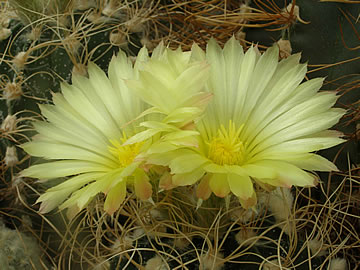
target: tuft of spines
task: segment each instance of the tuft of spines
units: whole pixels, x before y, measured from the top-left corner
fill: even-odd
[[[210,250],[200,256],[200,268],[198,269],[205,270],[222,270],[224,267],[223,257],[224,257],[222,253],[217,251],[212,250]]]
[[[6,152],[4,160],[7,167],[12,167],[16,166],[19,161],[18,158],[16,148],[15,146],[9,146],[6,148]]]
[[[348,268],[347,261],[343,258],[334,258],[330,260],[329,265],[329,270],[347,270]]]
[[[145,270],[166,270],[168,269],[167,265],[164,261],[159,255],[155,255],[155,256],[147,261],[145,266]]]

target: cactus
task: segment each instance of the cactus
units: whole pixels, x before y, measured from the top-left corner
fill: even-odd
[[[293,198],[291,194],[283,194],[278,191],[273,194],[263,194],[255,211],[242,209],[237,201],[230,202],[230,208],[226,211],[226,206],[215,198],[211,198],[198,209],[194,205],[194,198],[189,195],[192,191],[185,188],[178,193],[172,193],[172,198],[160,198],[160,203],[155,202],[156,207],[149,205],[145,207],[147,215],[140,213],[136,221],[124,223],[123,231],[118,234],[112,232],[111,258],[116,254],[120,254],[111,260],[111,269],[139,269],[139,264],[148,269],[234,269],[258,269],[273,264],[278,265],[277,258],[282,257],[282,266],[299,269],[314,269],[324,264],[320,256],[313,256],[319,251],[315,249],[307,250],[307,243],[297,237],[296,228],[304,225],[297,222],[291,204],[284,208],[283,201],[283,196]],[[180,207],[184,204],[191,208],[186,211],[180,211]],[[136,223],[135,227],[127,227],[127,225]],[[270,203],[271,209],[266,208]],[[170,204],[172,209],[165,206]],[[130,214],[128,219],[134,217]],[[284,217],[284,211],[288,213]]]
[[[341,96],[337,104],[349,111],[336,128],[343,132],[348,141],[345,145],[321,152],[330,160],[334,160],[341,172],[320,175],[322,180],[317,189],[300,188],[292,189],[291,194],[281,191],[262,195],[255,210],[245,211],[235,199],[224,203],[213,196],[198,207],[192,188],[181,188],[170,191],[154,192],[153,204],[130,197],[111,218],[104,214],[101,195],[70,224],[62,221],[62,213],[31,215],[38,227],[31,231],[60,256],[52,263],[61,269],[79,264],[98,269],[172,269],[274,269],[280,264],[289,269],[313,269],[348,264],[351,270],[360,259],[357,244],[359,237],[359,218],[358,181],[360,157],[359,150],[359,119],[358,62],[360,5],[352,1],[280,1],[276,0],[212,1],[128,1],[112,0],[104,1],[46,0],[29,1],[9,0],[0,2],[0,118],[1,126],[0,149],[2,158],[0,178],[1,208],[11,211],[7,214],[2,213],[7,224],[19,223],[22,211],[36,211],[38,207],[33,205],[37,197],[47,186],[18,177],[18,172],[39,161],[28,156],[17,146],[27,141],[34,135],[31,124],[32,120],[41,118],[37,103],[50,103],[52,92],[58,92],[62,81],[70,83],[73,72],[87,76],[87,63],[92,60],[106,72],[111,57],[121,49],[133,57],[144,44],[150,51],[162,40],[172,48],[181,47],[187,51],[195,41],[203,48],[212,36],[222,45],[233,35],[246,47],[256,43],[260,51],[276,42],[280,48],[280,57],[285,58],[292,53],[302,52],[302,61],[309,64],[308,78],[326,77],[323,90],[337,91]],[[10,237],[17,248],[12,249],[4,248],[14,259],[10,264],[8,254],[0,256],[10,266],[15,267],[15,262],[37,269],[42,269],[37,260],[30,266],[28,261],[16,260],[24,254],[23,242],[35,243],[28,236],[9,230],[2,225],[0,235],[6,239],[3,243],[7,246]],[[34,247],[33,258],[40,258],[39,249]],[[75,258],[73,262],[66,261],[70,254]],[[51,231],[45,235],[41,233],[44,228]],[[65,243],[56,250],[59,241]],[[278,209],[279,201],[286,204]],[[75,246],[72,251],[67,246]],[[154,185],[153,190],[160,191]]]
[[[46,269],[49,265],[47,261],[43,258],[42,252],[36,241],[33,237],[17,231],[6,228],[2,221],[0,223],[0,241],[1,245],[0,252],[0,261],[2,269],[6,270],[21,269]]]
[[[141,16],[138,3],[124,7],[119,7],[114,14],[108,12],[112,5],[118,5],[119,1],[102,2],[96,3],[77,1],[14,1],[1,3],[1,12],[3,19],[1,29],[8,33],[0,41],[0,75],[1,98],[0,102],[2,129],[3,135],[0,140],[0,148],[7,167],[11,167],[13,176],[6,173],[5,179],[9,183],[15,174],[28,166],[23,151],[16,146],[28,140],[32,136],[30,120],[39,118],[38,103],[47,103],[51,98],[52,92],[58,92],[62,81],[71,82],[71,76],[73,72],[87,75],[86,66],[89,61],[93,61],[106,70],[112,56],[121,48],[134,56],[141,45],[140,40],[146,29],[131,29],[132,25],[130,15]],[[154,8],[150,4],[145,7],[151,8],[145,12],[149,13]],[[14,160],[8,165],[10,159]]]
[[[141,17],[143,12],[150,13],[153,9],[152,4],[143,3],[147,9],[140,4],[135,2],[124,7],[119,7],[120,1],[111,1],[107,3],[100,1],[15,1],[1,2],[0,45],[0,86],[1,90],[0,111],[1,127],[0,148],[2,160],[1,183],[1,204],[10,211],[5,218],[11,223],[11,215],[17,216],[23,211],[24,205],[32,205],[35,201],[37,196],[17,174],[22,170],[29,166],[29,161],[19,145],[27,141],[33,134],[31,121],[40,118],[38,104],[50,102],[52,92],[58,92],[62,81],[71,82],[72,72],[87,75],[86,65],[89,61],[93,61],[106,70],[112,56],[121,48],[134,56],[141,45],[140,38],[145,35],[146,28],[138,30],[134,28],[131,15]],[[62,222],[57,221],[60,217],[56,217],[51,220],[60,226],[59,230],[65,230]],[[35,189],[44,190],[44,186],[34,185]],[[30,163],[36,163],[37,159],[32,159]],[[42,224],[37,230],[42,231]],[[21,200],[17,198],[20,192]]]

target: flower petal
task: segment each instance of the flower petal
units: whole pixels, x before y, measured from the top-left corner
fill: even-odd
[[[296,166],[305,170],[312,171],[338,171],[338,168],[333,163],[326,159],[316,154],[308,153],[304,153],[306,154],[301,154],[292,156],[288,156],[287,160],[286,161]]]
[[[101,188],[104,183],[104,181],[99,180],[94,182],[93,182],[78,190],[72,193],[71,197],[59,206],[59,209],[62,210],[73,206],[76,205],[78,211],[82,210],[90,201],[92,199],[99,193],[101,192]]]
[[[179,156],[170,161],[169,166],[171,170],[171,173],[175,174],[179,174],[188,173],[193,171],[198,168],[202,167],[205,163],[209,162],[208,159],[204,158],[200,155],[196,153],[190,153],[188,154]]]
[[[341,143],[345,142],[346,140],[340,138],[332,137],[317,137],[313,136],[315,137],[302,138],[288,141],[280,143],[270,147],[255,155],[255,156],[249,160],[253,162],[260,159],[277,159],[286,160],[289,155],[299,154],[303,153],[312,152],[332,147]]]
[[[74,122],[70,129],[63,129],[48,122],[42,122],[38,121],[33,123],[34,127],[44,140],[48,140],[50,142],[59,142],[72,145],[76,145],[83,148],[88,149],[93,152],[99,154],[107,152],[107,141],[100,136],[92,136],[88,130],[84,130],[75,123]],[[67,123],[69,124],[70,120],[68,118]],[[86,135],[86,140],[83,139]]]
[[[176,109],[169,114],[163,121],[166,123],[177,123],[181,122],[190,121],[201,114],[203,110],[201,108],[195,107],[183,107]]]
[[[45,179],[49,179],[61,177],[88,172],[107,172],[109,168],[105,167],[102,165],[96,163],[77,160],[64,160],[66,161],[60,160],[62,161],[57,161],[40,164],[34,165],[22,171],[21,174],[23,176],[35,178]]]
[[[204,174],[205,173],[204,169],[200,167],[190,172],[186,173],[179,173],[172,176],[172,183],[176,186],[180,186],[191,185],[198,181]]]
[[[252,74],[251,73],[252,78],[249,84],[249,88],[250,90],[246,92],[246,101],[242,110],[242,121],[246,121],[251,114],[258,108],[258,103],[261,98],[268,92],[268,85],[274,74],[276,70],[278,63],[278,57],[279,51],[277,46],[272,46],[263,54],[260,57],[257,62]],[[236,115],[234,115],[236,121],[240,121],[236,119]]]
[[[159,154],[150,154],[147,156],[147,160],[146,160],[148,164],[159,165],[164,166],[168,166],[171,162],[174,159],[183,155],[193,155],[194,153],[195,152],[189,149],[177,149],[177,150],[169,152],[163,152],[165,153],[160,152]]]
[[[267,178],[257,179],[258,181],[275,186],[286,187],[291,187],[292,185],[301,186],[315,186],[316,177],[313,175],[304,171],[296,166],[286,162],[273,160],[264,160],[257,162],[258,165],[267,168],[278,171],[278,176],[275,178]]]
[[[104,210],[110,215],[112,215],[120,206],[123,202],[126,196],[126,181],[123,177],[123,180],[118,182],[109,192],[106,197],[104,205]]]
[[[219,165],[214,163],[210,163],[210,164],[204,166],[204,170],[206,170],[208,172],[216,174],[225,174],[229,172],[228,168],[224,166]]]
[[[60,184],[49,189],[37,199],[36,203],[42,202],[41,203],[39,211],[42,213],[46,213],[49,212],[58,206],[65,201],[65,200],[69,195],[83,186],[88,183],[99,178],[99,177],[103,176],[103,173],[87,173],[75,176],[68,179],[64,182]]]
[[[131,137],[127,140],[126,141],[123,145],[129,145],[137,143],[142,142],[152,137],[161,132],[163,131],[159,129],[149,129],[138,133]]]
[[[48,191],[43,194],[37,199],[36,203],[41,203],[39,210],[40,213],[43,214],[47,213],[51,211],[60,205],[72,192],[72,190],[60,190],[56,192],[48,192]]]
[[[210,187],[210,180],[212,176],[211,174],[206,174],[201,180],[197,187],[196,192],[197,197],[203,200],[207,200],[210,196],[212,192],[211,188]]]
[[[276,169],[272,168],[269,166],[262,166],[261,163],[255,163],[257,162],[254,163],[246,164],[242,166],[241,167],[245,173],[246,174],[247,175],[254,178],[268,178],[272,179],[278,177],[278,171],[277,173]],[[238,174],[240,175],[245,174],[244,173],[239,172],[241,173],[237,173]],[[235,170],[234,172],[235,174],[237,172]]]
[[[160,178],[159,183],[159,188],[165,190],[169,190],[177,186],[173,184],[172,180],[172,176],[169,171],[165,171]]]
[[[245,175],[241,176],[237,174],[234,174],[230,173],[228,174],[227,175],[227,181],[228,181],[231,192],[235,194],[235,195],[243,200],[247,200],[253,196],[254,191],[253,184],[249,176]]]
[[[243,199],[239,197],[238,198],[241,205],[244,209],[248,209],[256,205],[257,203],[257,199],[256,192],[253,192],[253,193],[252,197],[251,197],[247,199]]]
[[[224,198],[225,197],[229,194],[230,190],[229,184],[228,181],[227,174],[222,174],[216,173],[212,175],[210,180],[209,185],[212,191],[216,196]]]
[[[110,157],[102,155],[95,153],[91,150],[82,148],[75,145],[70,145],[58,142],[49,142],[35,141],[26,143],[21,146],[25,151],[33,156],[42,157],[48,159],[70,159],[88,161],[100,164],[106,167],[116,167],[117,163]]]
[[[152,185],[150,184],[148,176],[145,173],[142,169],[139,169],[135,171],[134,176],[134,185],[135,193],[138,198],[142,200],[147,200],[151,197],[152,193]]]

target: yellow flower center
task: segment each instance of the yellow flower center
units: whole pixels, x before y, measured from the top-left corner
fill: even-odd
[[[236,129],[235,125],[230,119],[228,130],[222,124],[218,131],[218,136],[213,138],[208,144],[208,157],[215,163],[219,165],[240,165],[244,162],[245,150],[243,142],[239,138],[240,133],[243,127]]]
[[[118,158],[120,166],[122,167],[126,167],[132,163],[137,155],[138,155],[141,147],[143,143],[139,142],[134,144],[124,146],[123,143],[128,139],[126,134],[123,131],[123,136],[120,140],[110,140],[111,145],[113,146],[108,146],[109,151]]]

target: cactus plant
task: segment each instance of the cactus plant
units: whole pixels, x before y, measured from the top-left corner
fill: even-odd
[[[2,221],[0,223],[0,240],[1,246],[0,257],[0,261],[2,269],[6,270],[21,269],[47,269],[48,263],[42,254],[41,250],[34,238],[17,231],[6,228]]]
[[[10,0],[0,2],[0,112],[1,130],[0,145],[1,155],[0,210],[6,224],[19,224],[21,213],[31,210],[37,229],[32,231],[57,257],[52,263],[60,269],[75,268],[77,264],[98,269],[240,269],[277,269],[279,264],[290,269],[311,269],[331,267],[356,267],[359,260],[358,246],[360,221],[358,188],[359,166],[359,119],[358,62],[359,32],[358,21],[360,6],[354,1],[279,1],[275,0],[229,1],[116,1],[47,0],[27,1]],[[336,128],[342,131],[348,141],[342,146],[320,152],[340,168],[341,172],[326,174],[320,172],[321,180],[316,189],[294,188],[290,194],[283,190],[261,195],[254,210],[244,210],[237,200],[221,201],[213,195],[201,205],[197,205],[194,188],[190,187],[161,191],[153,185],[153,202],[142,202],[130,195],[112,217],[105,215],[102,195],[98,195],[87,209],[82,212],[69,224],[63,221],[63,213],[37,214],[38,206],[33,204],[37,198],[48,186],[20,177],[18,173],[41,160],[27,156],[19,146],[35,134],[31,124],[34,119],[42,119],[37,104],[51,103],[52,92],[59,92],[61,82],[72,83],[72,74],[87,76],[88,61],[94,62],[106,72],[111,58],[121,50],[134,57],[144,44],[151,52],[161,40],[174,49],[181,46],[186,52],[196,41],[203,50],[212,36],[222,45],[232,36],[239,40],[245,48],[255,43],[261,52],[276,42],[280,49],[280,57],[285,58],[294,53],[302,52],[301,62],[309,63],[307,78],[326,77],[323,90],[337,91],[341,95],[337,106],[347,109],[347,114]],[[14,232],[2,227],[10,236],[15,237]],[[35,264],[34,269],[42,269]],[[276,206],[280,201],[280,210]],[[74,258],[70,263],[67,258]]]

